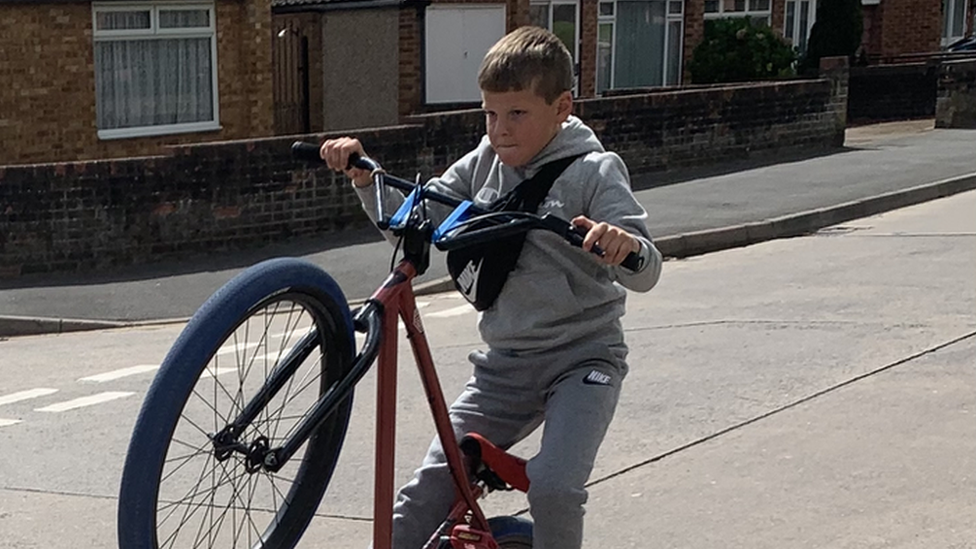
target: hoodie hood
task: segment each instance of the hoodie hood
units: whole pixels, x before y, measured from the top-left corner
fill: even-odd
[[[577,117],[570,115],[568,119],[562,124],[562,128],[544,148],[525,166],[521,169],[515,169],[523,177],[530,177],[542,166],[549,162],[571,156],[581,155],[593,152],[605,152],[604,148],[593,131]]]

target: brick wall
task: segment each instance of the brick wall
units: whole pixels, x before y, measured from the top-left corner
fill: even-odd
[[[851,68],[848,108],[848,119],[854,123],[864,123],[927,117],[933,117],[935,113],[939,63],[937,62],[890,65],[883,65]]]
[[[400,116],[407,115],[420,109],[423,105],[422,58],[423,45],[422,27],[423,9],[418,7],[414,9],[406,8],[400,9],[399,24],[399,37],[400,41],[399,58],[399,85],[398,108]]]
[[[704,0],[689,0],[685,3],[684,10],[684,29],[683,82],[691,82],[691,77],[689,67],[693,57],[694,50],[704,39]]]
[[[580,101],[577,109],[581,117],[597,131],[607,148],[618,152],[634,173],[721,162],[777,151],[802,150],[839,146],[833,106],[830,101],[831,83],[825,80],[799,80],[767,84],[710,87],[699,89]]]
[[[861,46],[863,52],[865,56],[880,57],[881,53],[882,23],[882,10],[880,4],[862,6],[862,12],[863,28]]]
[[[345,179],[325,169],[297,166],[289,154],[290,137],[176,146],[169,156],[68,163],[0,167],[0,273],[13,277],[21,273],[94,268],[115,264],[149,261],[180,254],[252,246],[302,235],[325,233],[367,223],[357,199]],[[842,144],[846,71],[830,80],[803,80],[700,88],[578,101],[577,113],[595,129],[609,149],[618,151],[634,173],[710,163],[785,150],[813,150]],[[418,170],[426,177],[439,172],[478,143],[483,132],[483,115],[476,110],[411,117],[412,125],[357,131],[368,151],[390,171],[410,178]],[[307,139],[322,140],[322,134]]]
[[[913,53],[938,51],[941,47],[942,25],[941,0],[884,0],[878,7],[881,13],[879,29],[881,36],[880,42],[881,56],[887,57]]]
[[[578,92],[579,97],[594,97],[596,90],[596,66],[597,60],[596,56],[598,32],[598,0],[581,0],[581,10],[579,59]]]
[[[936,127],[943,128],[957,128],[976,129],[976,59],[970,60],[948,61],[941,65],[936,113]]]
[[[97,136],[91,2],[45,1],[5,4],[0,12],[0,137],[0,164],[55,161],[61,159],[85,159],[160,154],[166,144],[239,138],[247,136],[272,135],[273,113],[270,62],[270,0],[216,0],[218,79],[221,130],[191,134],[102,141]]]

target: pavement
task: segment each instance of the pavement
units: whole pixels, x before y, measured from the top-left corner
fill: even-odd
[[[589,483],[584,546],[648,549],[976,549],[976,231],[976,190],[824,228],[808,236],[776,240],[667,262],[659,285],[647,293],[629,293],[624,328],[631,353],[619,404]],[[115,543],[117,499],[121,468],[132,426],[158,364],[183,327],[180,323],[11,338],[0,342],[0,419],[0,471],[0,549],[110,549]],[[333,480],[299,548],[366,547],[370,536],[375,370],[360,381],[349,428]],[[479,345],[475,311],[453,291],[418,299],[446,397],[458,395],[471,373],[466,353]],[[407,479],[427,449],[433,430],[409,346],[400,338],[396,459],[397,484]],[[517,493],[493,493],[484,500],[488,516],[525,513],[525,497]],[[540,444],[538,431],[513,449],[519,455],[530,457]],[[42,395],[12,402],[9,394],[40,388]]]
[[[766,158],[695,169],[637,175],[632,179],[636,197],[648,211],[648,226],[659,248],[669,257],[679,258],[809,233],[823,227],[976,188],[976,131],[936,129],[932,120],[920,120],[849,128],[845,147],[829,154]],[[321,266],[335,278],[352,302],[367,297],[388,272],[393,249],[370,228],[356,231],[276,244],[258,249],[185,258],[106,271],[24,276],[0,281],[0,336],[53,333],[185,320],[219,287],[247,267],[263,259],[284,256],[300,257]],[[442,257],[435,253],[430,270],[416,281],[419,295],[450,290]]]

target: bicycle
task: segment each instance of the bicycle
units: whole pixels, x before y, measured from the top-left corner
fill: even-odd
[[[402,237],[403,257],[365,304],[352,312],[339,286],[323,269],[296,259],[273,259],[253,266],[223,286],[195,313],[167,355],[147,393],[131,437],[122,476],[118,514],[118,533],[120,549],[215,546],[293,548],[309,525],[332,477],[349,421],[355,384],[377,363],[376,449],[375,464],[373,548],[388,549],[391,545],[396,403],[397,320],[403,321],[458,496],[446,520],[430,538],[423,549],[531,549],[532,522],[522,517],[485,517],[476,500],[494,490],[528,490],[525,461],[506,452],[474,433],[455,438],[410,281],[428,269],[431,243],[442,250],[451,250],[534,229],[551,230],[578,247],[584,238],[569,221],[525,212],[490,212],[388,174],[369,158],[354,158],[352,164],[371,172],[376,186],[380,228],[393,230]],[[468,219],[454,215],[435,231],[426,215],[425,199],[466,211]],[[383,184],[411,193],[393,217],[384,216],[379,190]],[[298,142],[292,147],[296,158],[320,161],[317,145]],[[354,330],[366,334],[362,348],[355,354]],[[479,220],[490,222],[487,227],[463,231]],[[624,264],[634,265],[639,258],[633,253]]]

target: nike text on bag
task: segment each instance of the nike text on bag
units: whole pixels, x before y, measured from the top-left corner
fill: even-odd
[[[514,269],[525,242],[526,234],[522,233],[479,244],[475,244],[448,252],[447,257],[448,270],[459,292],[479,311],[487,310],[500,294],[510,272]],[[535,176],[524,181],[489,206],[488,210],[493,212],[508,211],[519,211],[536,213],[556,179],[579,155],[553,161],[542,166]],[[461,230],[460,234],[491,226],[491,221],[475,222]]]

